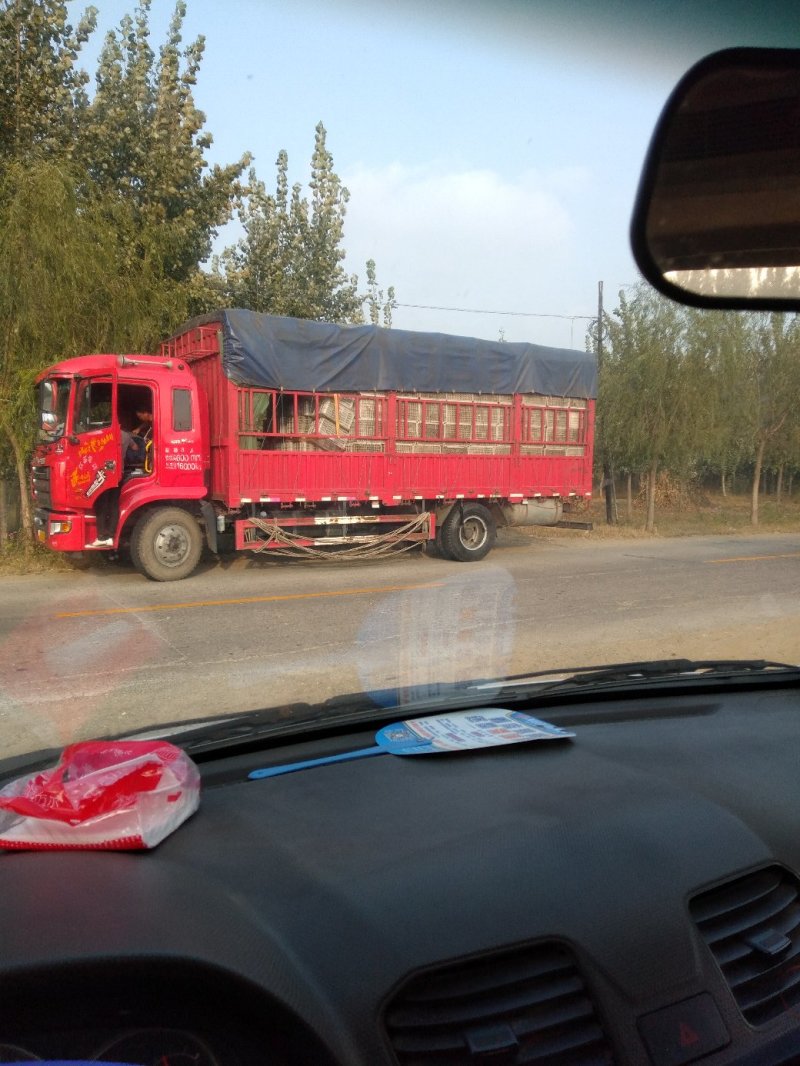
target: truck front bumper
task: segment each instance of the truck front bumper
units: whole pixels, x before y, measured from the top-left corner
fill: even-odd
[[[35,535],[38,541],[53,550],[69,552],[84,550],[86,537],[85,514],[78,512],[57,512],[39,509],[34,514]]]

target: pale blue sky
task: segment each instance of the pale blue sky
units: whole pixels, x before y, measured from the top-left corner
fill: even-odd
[[[399,303],[561,315],[591,315],[596,308],[598,279],[605,282],[606,304],[612,307],[619,287],[637,279],[628,248],[627,228],[639,170],[653,124],[673,83],[692,61],[711,49],[736,42],[799,44],[800,38],[779,14],[757,12],[757,24],[736,32],[729,17],[716,24],[695,3],[624,0],[603,4],[579,0],[561,5],[545,0],[373,1],[325,0],[188,0],[185,39],[204,33],[207,47],[195,95],[215,141],[209,159],[228,163],[249,149],[261,177],[271,186],[278,150],[287,148],[292,180],[306,181],[316,122],[324,121],[336,168],[352,193],[345,233],[349,268],[363,277],[365,259],[375,258],[381,284],[395,284]],[[584,321],[398,308],[394,321],[397,327],[461,333],[567,346],[583,347]],[[85,54],[91,70],[103,34],[134,6],[126,0],[96,0],[101,28]],[[174,5],[170,0],[152,0],[153,46],[161,44]],[[745,2],[729,4],[745,22],[755,19]],[[680,21],[690,13],[700,19],[686,35]]]

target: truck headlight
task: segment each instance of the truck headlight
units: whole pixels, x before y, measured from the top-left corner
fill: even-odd
[[[50,535],[62,533],[69,533],[72,529],[72,525],[71,521],[51,521],[49,528]]]

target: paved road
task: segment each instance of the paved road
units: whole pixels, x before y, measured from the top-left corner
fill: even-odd
[[[538,540],[510,531],[482,564],[457,564],[412,553],[389,560],[341,565],[238,558],[226,565],[208,564],[189,581],[159,585],[121,567],[2,580],[0,599],[0,751],[10,753],[172,720],[324,698],[333,694],[407,684],[430,686],[475,676],[496,676],[525,670],[656,657],[767,657],[800,663],[800,534],[612,541],[580,535]]]

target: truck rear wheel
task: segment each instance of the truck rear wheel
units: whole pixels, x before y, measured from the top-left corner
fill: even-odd
[[[490,511],[480,504],[466,504],[461,507],[453,507],[441,527],[441,543],[446,556],[454,560],[467,562],[480,560],[488,554],[496,541],[496,523]]]
[[[202,553],[203,539],[198,523],[190,513],[178,507],[164,507],[142,516],[134,531],[131,544],[131,554],[137,568],[150,579],[158,581],[179,580],[189,576],[195,569]]]

